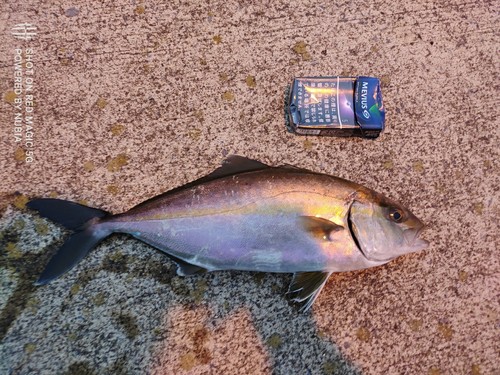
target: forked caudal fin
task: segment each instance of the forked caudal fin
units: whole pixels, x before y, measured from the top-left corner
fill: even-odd
[[[96,226],[100,218],[109,215],[107,212],[68,201],[56,199],[35,199],[27,203],[27,207],[38,212],[41,216],[49,219],[71,230],[75,231],[63,244],[50,260],[35,285],[43,285],[48,283],[57,278],[74,267],[81,260],[101,241],[110,234],[110,232],[97,229]]]

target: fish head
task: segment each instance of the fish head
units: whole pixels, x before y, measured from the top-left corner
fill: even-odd
[[[425,226],[411,211],[394,201],[377,194],[368,199],[354,200],[350,207],[348,220],[351,233],[359,249],[368,260],[378,262],[386,262],[396,257],[409,253],[420,251],[428,247],[429,242],[419,237]]]

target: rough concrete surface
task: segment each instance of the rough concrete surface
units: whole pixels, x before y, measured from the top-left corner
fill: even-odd
[[[499,160],[498,83],[498,2],[489,1],[301,1],[296,3],[234,0],[189,2],[117,1],[5,1],[0,4],[1,175],[0,266],[0,374],[500,374]],[[427,250],[370,270],[333,275],[310,312],[302,315],[284,297],[290,275],[221,272],[186,278],[176,277],[174,264],[159,252],[125,235],[109,237],[68,274],[43,288],[31,285],[67,233],[62,229],[23,208],[30,197],[58,197],[117,212],[214,170],[227,154],[239,154],[274,165],[287,163],[356,181],[403,202],[429,226],[425,236],[432,244]],[[373,75],[382,78],[388,128],[378,140],[301,137],[286,133],[282,114],[283,92],[294,75]],[[22,124],[21,141],[15,140],[16,99],[21,98],[23,114],[30,94],[34,95],[33,145],[26,145],[26,124]],[[21,49],[23,80],[33,77],[33,92],[15,93],[15,49]],[[26,22],[37,27],[35,39],[23,41],[10,34],[14,25]],[[33,162],[26,163],[26,152],[33,152]],[[31,53],[34,72],[26,60]]]

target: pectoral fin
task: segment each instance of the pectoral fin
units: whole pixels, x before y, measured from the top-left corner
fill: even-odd
[[[312,305],[331,274],[331,272],[303,272],[299,273],[295,273],[289,288],[288,293],[293,295],[292,300],[303,304],[299,311],[307,311]]]
[[[344,229],[343,227],[338,225],[331,221],[323,218],[311,216],[301,216],[301,223],[304,229],[308,232],[314,237],[320,240],[329,240],[331,233]]]

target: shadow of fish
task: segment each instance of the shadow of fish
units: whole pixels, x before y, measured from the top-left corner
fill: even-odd
[[[289,290],[293,300],[302,304],[303,311],[309,309],[332,272],[356,270],[381,265],[400,255],[424,249],[428,243],[418,237],[424,225],[411,212],[396,202],[360,185],[335,177],[289,166],[271,167],[256,161],[232,155],[214,172],[198,180],[143,202],[124,213],[113,215],[101,210],[58,199],[35,199],[28,202],[28,207],[74,232],[51,259],[37,282],[40,286],[54,280],[72,268],[93,248],[111,233],[126,233],[166,253],[178,266],[177,273],[184,276],[218,270],[238,270],[289,273],[294,274]]]

